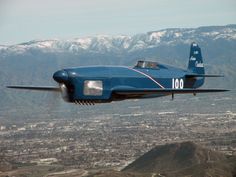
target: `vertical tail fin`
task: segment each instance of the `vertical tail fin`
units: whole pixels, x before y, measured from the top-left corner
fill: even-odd
[[[188,70],[193,73],[199,74],[203,74],[205,73],[203,61],[201,52],[201,48],[199,47],[197,43],[193,42],[191,45],[190,50],[189,62],[188,66]]]

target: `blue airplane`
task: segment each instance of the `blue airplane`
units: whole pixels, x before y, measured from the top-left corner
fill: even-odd
[[[172,99],[174,98],[174,94],[191,94],[196,95],[196,93],[213,92],[218,92],[229,91],[224,89],[197,89],[202,86],[206,77],[222,77],[222,75],[209,75],[205,74],[204,66],[202,57],[201,50],[197,43],[193,42],[190,48],[190,53],[188,67],[186,70],[166,65],[151,61],[138,61],[134,67],[120,66],[96,66],[72,68],[60,70],[53,74],[53,78],[59,85],[59,87],[54,87],[22,86],[6,86],[9,88],[34,90],[47,91],[52,91],[61,92],[63,99],[67,102],[85,105],[92,105],[96,103],[108,103],[114,101],[121,101],[127,99],[138,99],[151,98],[163,96],[172,95]]]

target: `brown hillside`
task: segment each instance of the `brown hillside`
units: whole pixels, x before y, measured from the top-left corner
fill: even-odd
[[[233,170],[235,166],[235,160],[233,166],[233,163],[229,164],[227,157],[222,153],[207,149],[196,144],[192,142],[183,142],[181,143],[177,143],[158,146],[154,148],[123,169],[122,171],[127,172],[151,173],[162,174],[165,176],[185,176],[190,175],[198,177],[202,176],[206,176],[210,175],[216,177],[218,176],[231,177],[233,176]]]

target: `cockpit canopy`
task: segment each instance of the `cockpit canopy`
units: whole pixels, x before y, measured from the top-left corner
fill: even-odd
[[[142,60],[138,61],[135,67],[139,68],[152,69],[158,69],[158,66],[157,62],[149,61],[145,61]]]

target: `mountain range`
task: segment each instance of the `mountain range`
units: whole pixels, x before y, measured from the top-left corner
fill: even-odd
[[[203,44],[210,41],[214,42],[225,41],[232,41],[236,40],[236,25],[228,25],[226,26],[216,26],[193,28],[179,28],[165,29],[163,30],[150,32],[142,34],[138,34],[133,36],[121,35],[114,36],[102,35],[91,37],[77,38],[69,40],[60,40],[56,39],[52,40],[36,40],[15,45],[7,46],[0,45],[0,49],[1,53],[6,55],[11,54],[22,54],[26,52],[31,52],[34,50],[39,50],[43,52],[69,52],[74,54],[78,54],[83,52],[90,53],[118,53],[116,54],[131,53],[137,51],[149,49],[162,46],[175,46],[179,44],[184,44],[189,45],[191,42],[196,41]]]
[[[90,65],[122,65],[131,66],[135,64],[138,59],[147,59],[173,65],[179,67],[186,68],[188,62],[189,52],[189,47],[192,41],[197,42],[201,46],[207,73],[212,74],[225,74],[225,79],[213,79],[213,81],[209,81],[207,86],[214,87],[235,88],[236,84],[235,80],[236,76],[235,68],[236,66],[235,58],[236,54],[236,25],[227,25],[225,26],[210,26],[195,28],[176,28],[166,29],[139,34],[133,36],[121,35],[114,36],[102,35],[64,40],[55,39],[51,40],[35,40],[19,44],[6,46],[7,45],[0,45],[0,94],[1,98],[0,103],[1,107],[5,109],[16,104],[28,104],[26,100],[42,103],[42,95],[35,94],[35,96],[29,95],[25,92],[16,93],[5,88],[5,85],[56,85],[52,79],[52,75],[55,71],[63,68]]]
[[[11,117],[17,118],[17,121],[38,117],[36,118],[41,119],[48,113],[50,118],[54,118],[58,115],[68,118],[77,117],[84,117],[83,112],[88,116],[102,112],[104,108],[113,113],[115,109],[110,109],[112,105],[101,107],[93,107],[93,111],[88,109],[88,111],[70,105],[63,109],[57,102],[63,102],[56,94],[56,98],[52,93],[40,93],[25,91],[18,91],[6,89],[5,85],[56,85],[52,78],[52,74],[57,70],[64,68],[89,65],[121,65],[132,66],[140,59],[146,59],[168,64],[183,68],[186,68],[188,61],[190,44],[194,41],[198,43],[202,49],[207,74],[224,74],[225,78],[211,78],[212,82],[207,80],[206,87],[210,87],[234,89],[236,85],[236,64],[235,60],[236,54],[236,25],[227,25],[225,26],[208,26],[196,28],[178,28],[166,29],[130,36],[124,35],[110,36],[104,35],[64,40],[57,39],[49,40],[35,40],[19,44],[11,45],[0,45],[0,120],[7,120]],[[192,174],[199,177],[205,175],[231,177],[235,176],[235,157],[229,157],[217,152],[206,149],[190,142],[158,146],[142,156],[121,171],[111,171],[99,172],[95,176],[134,176],[186,176]],[[161,109],[162,106],[169,109],[168,103],[159,104],[158,98],[146,105],[142,105],[141,109],[145,110],[146,106],[154,109]],[[210,104],[205,97],[205,103],[195,101],[193,105],[197,111],[199,106],[206,107]],[[126,102],[117,109],[117,113],[123,113],[123,110],[127,110],[127,105],[131,102]],[[182,111],[186,111],[189,102],[194,102],[191,100],[182,106]],[[52,106],[58,107],[58,112],[52,112]],[[182,105],[172,104],[179,110]],[[3,165],[8,165],[6,161]],[[223,104],[218,107],[223,107]]]

